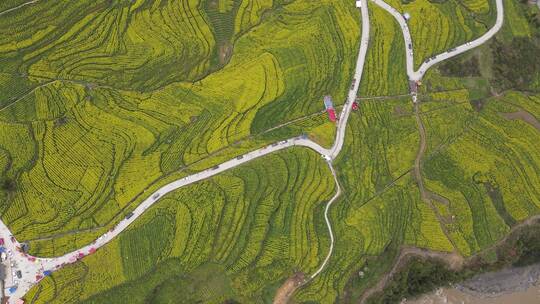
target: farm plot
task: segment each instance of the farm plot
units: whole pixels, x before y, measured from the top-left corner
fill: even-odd
[[[330,243],[322,215],[324,204],[333,194],[335,190],[333,179],[325,162],[316,153],[303,149],[294,148],[253,162],[208,180],[178,190],[165,197],[140,218],[137,222],[118,238],[78,264],[61,270],[35,287],[28,297],[36,299],[36,303],[72,303],[77,302],[106,303],[117,302],[144,303],[148,298],[157,297],[156,290],[168,290],[172,279],[184,283],[187,289],[192,283],[198,287],[190,290],[192,298],[209,302],[224,302],[229,297],[248,302],[266,301],[273,296],[274,286],[295,271],[312,272],[321,262]],[[212,270],[216,270],[216,278],[211,278],[209,286],[200,278]],[[77,278],[77,284],[70,284],[70,280],[59,280],[68,273]],[[220,283],[232,289],[232,293],[221,291]]]

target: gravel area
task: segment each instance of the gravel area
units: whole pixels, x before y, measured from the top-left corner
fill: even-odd
[[[533,286],[539,283],[540,275],[540,263],[526,267],[510,268],[495,272],[491,272],[478,275],[460,284],[456,284],[456,288],[463,292],[480,297],[497,297],[509,293],[520,291],[524,291]]]

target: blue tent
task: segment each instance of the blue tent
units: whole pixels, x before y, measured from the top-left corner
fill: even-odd
[[[6,248],[4,247],[0,247],[0,253],[5,252],[6,252]]]
[[[14,293],[17,289],[16,285],[15,287],[14,285],[13,287],[11,287],[8,289],[10,293]]]
[[[49,270],[45,270],[47,271],[44,271],[44,275],[46,276],[50,276],[52,273],[53,272]]]

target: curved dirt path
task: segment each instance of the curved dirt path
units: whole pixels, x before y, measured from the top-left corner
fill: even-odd
[[[428,190],[424,185],[421,171],[422,161],[426,151],[427,145],[427,134],[421,117],[420,108],[420,103],[416,102],[414,105],[414,113],[418,128],[420,141],[418,151],[416,156],[413,170],[415,179],[420,192],[422,201],[428,204],[428,205],[435,215],[440,224],[441,229],[454,248],[457,253],[457,246],[446,226],[447,219],[445,219],[441,216],[437,207],[433,204],[433,200],[437,200],[442,203],[448,205],[449,201],[445,198]]]

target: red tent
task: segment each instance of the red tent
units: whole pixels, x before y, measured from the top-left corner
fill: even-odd
[[[330,109],[327,109],[328,116],[330,121],[335,122],[336,120],[336,116],[335,112],[333,108],[328,108]]]

